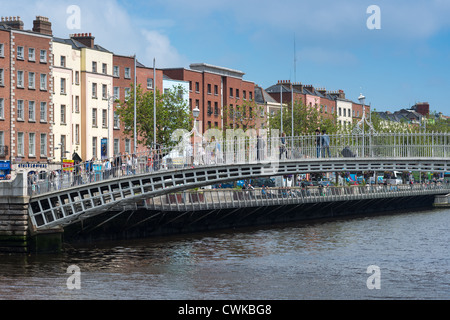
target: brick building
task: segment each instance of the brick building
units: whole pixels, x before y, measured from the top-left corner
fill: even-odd
[[[135,74],[135,60],[134,56],[126,56],[114,54],[113,59],[113,92],[114,100],[123,101],[133,87]],[[154,76],[154,69],[146,66],[137,61],[136,62],[136,77],[137,87],[141,87],[144,92],[149,91],[153,91],[155,83],[156,83],[156,91],[163,91],[163,71],[156,69],[156,82]],[[113,138],[113,154],[123,153],[130,153],[134,152],[134,138],[130,135],[124,135],[124,124],[120,122],[119,117],[116,112],[116,108],[120,105],[114,101],[114,106],[113,111],[114,115]],[[147,147],[142,145],[137,145],[135,150],[139,153],[147,150]]]
[[[52,96],[53,85],[52,76],[53,55],[52,50],[52,35],[51,24],[47,18],[38,16],[33,22],[33,30],[24,30],[24,24],[19,17],[2,18],[0,25],[0,145],[3,146],[0,151],[0,160],[4,159],[9,160],[20,168],[36,168],[36,171],[47,166],[53,157],[53,151],[51,147],[53,143],[52,130],[53,113]]]
[[[230,112],[236,115],[237,111],[244,103],[253,101],[254,97],[254,90],[255,86],[253,82],[243,80],[244,73],[240,71],[202,63],[191,64],[189,69],[185,68],[163,69],[164,74],[173,79],[185,81],[189,82],[189,103],[191,111],[197,107],[201,111],[198,120],[201,125],[200,129],[204,132],[210,128],[215,128],[222,129],[227,126],[231,127],[233,119],[223,114],[224,106]]]

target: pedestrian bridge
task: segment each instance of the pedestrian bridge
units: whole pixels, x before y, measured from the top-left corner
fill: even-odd
[[[95,172],[88,170],[85,162],[71,172],[61,175],[59,181],[47,179],[35,185],[29,190],[31,197],[28,210],[32,224],[37,229],[47,229],[59,226],[65,226],[111,210],[115,210],[163,195],[231,181],[281,175],[334,172],[366,172],[403,171],[436,172],[450,172],[449,146],[450,138],[448,134],[386,134],[365,136],[360,135],[332,136],[330,140],[330,146],[326,149],[315,143],[316,137],[312,136],[296,137],[281,142],[279,138],[273,139],[235,139],[232,144],[226,141],[218,147],[217,141],[213,144],[197,143],[191,145],[192,154],[161,148],[151,151],[147,154],[137,155],[127,162],[123,159],[112,159],[113,166],[112,170],[104,169]],[[351,150],[350,158],[343,152],[344,148]],[[437,188],[434,194],[440,194],[448,192]]]

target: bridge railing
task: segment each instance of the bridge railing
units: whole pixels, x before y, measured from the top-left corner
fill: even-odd
[[[450,154],[450,133],[393,133],[371,134],[340,134],[325,136],[310,135],[291,137],[246,136],[240,135],[227,140],[217,139],[196,141],[184,141],[179,143],[174,147],[166,147],[160,146],[138,154],[119,154],[109,159],[92,159],[88,161],[81,162],[57,172],[49,172],[42,180],[35,176],[28,176],[28,192],[30,196],[68,188],[78,185],[119,178],[124,176],[148,173],[161,170],[180,169],[207,165],[211,166],[227,164],[244,163],[272,163],[285,160],[295,160],[351,157],[360,158],[447,158]]]
[[[369,199],[377,197],[387,198],[429,194],[438,191],[446,192],[450,191],[450,184],[433,183],[431,184],[396,185],[384,186],[386,185],[345,186],[313,187],[303,188],[299,187],[279,188],[257,188],[249,190],[225,189],[207,189],[199,191],[188,191],[164,195],[145,200],[145,208],[152,210],[185,211],[247,207],[255,206],[282,205],[291,203],[314,202],[337,201],[357,199]]]

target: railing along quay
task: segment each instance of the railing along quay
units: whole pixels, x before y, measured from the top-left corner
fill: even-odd
[[[303,188],[299,187],[281,188],[257,188],[252,190],[218,189],[207,189],[199,191],[189,191],[169,194],[148,199],[145,202],[145,208],[149,210],[164,211],[190,211],[253,207],[280,206],[292,204],[326,202],[333,202],[370,199],[404,197],[416,196],[450,192],[450,184],[432,184],[392,185],[371,185],[347,186],[311,187]]]
[[[185,141],[174,147],[160,147],[136,154],[118,154],[111,158],[99,160],[93,159],[75,164],[74,166],[39,176],[35,174],[28,177],[28,194],[32,196],[67,189],[75,186],[95,183],[100,181],[111,180],[126,176],[145,174],[167,170],[181,170],[188,168],[203,166],[215,166],[227,164],[245,164],[258,163],[267,164],[285,161],[301,161],[327,158],[338,159],[342,158],[365,159],[381,159],[385,158],[400,159],[442,159],[447,160],[450,155],[450,133],[383,133],[381,134],[341,134],[328,136],[329,144],[324,145],[320,136],[311,135],[292,137],[249,137],[239,135],[227,140],[216,139],[212,141],[204,141],[193,143]]]

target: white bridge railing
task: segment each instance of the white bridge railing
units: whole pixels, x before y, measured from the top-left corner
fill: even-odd
[[[236,130],[237,134],[232,135],[226,140],[211,138],[195,138],[179,142],[175,147],[168,147],[160,146],[138,154],[118,154],[109,159],[92,159],[55,172],[50,172],[43,176],[32,175],[28,177],[28,192],[30,196],[66,189],[74,186],[119,178],[124,176],[149,173],[156,171],[188,168],[206,165],[210,166],[228,164],[262,163],[267,164],[288,160],[296,160],[301,161],[307,159],[338,158],[351,157],[356,159],[371,158],[384,158],[407,159],[415,158],[444,159],[450,157],[450,133],[394,133],[366,134],[341,134],[325,136],[310,135],[291,137],[285,137],[250,134],[246,134],[241,130]]]

